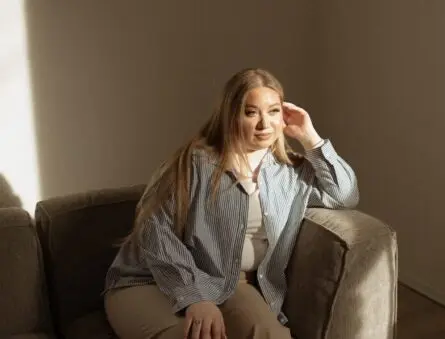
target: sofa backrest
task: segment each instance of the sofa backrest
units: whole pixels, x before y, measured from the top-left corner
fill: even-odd
[[[47,333],[51,332],[51,324],[48,307],[41,249],[33,223],[28,213],[21,208],[0,208],[0,265],[1,269],[0,280],[0,305],[1,309],[0,324],[0,339],[18,334]]]
[[[45,200],[38,203],[36,207],[36,228],[42,245],[49,295],[50,306],[56,330],[59,334],[63,334],[72,322],[78,318],[103,308],[103,293],[105,275],[117,252],[118,247],[114,245],[131,230],[134,219],[135,207],[143,192],[145,184],[131,187],[93,191]]]

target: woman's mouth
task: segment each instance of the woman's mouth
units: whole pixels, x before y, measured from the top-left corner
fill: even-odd
[[[272,135],[272,133],[263,133],[259,134],[255,134],[255,137],[261,140],[265,140],[269,139]]]

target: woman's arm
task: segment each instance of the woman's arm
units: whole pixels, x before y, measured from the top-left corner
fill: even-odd
[[[208,300],[207,289],[208,275],[196,266],[193,256],[188,249],[174,231],[174,214],[176,210],[174,198],[172,197],[160,206],[155,213],[143,222],[138,244],[141,254],[141,264],[146,266],[153,275],[156,282],[161,291],[169,297],[173,304],[173,311],[176,312],[194,303],[206,300]],[[193,198],[196,181],[196,167],[193,163],[191,179],[191,199]]]
[[[290,103],[283,103],[283,119],[285,124],[284,131],[286,135],[299,141],[306,151],[305,160],[303,164],[302,175],[306,178],[313,179],[313,182],[309,182],[312,188],[308,204],[313,207],[342,208],[353,208],[358,204],[359,196],[356,177],[351,167],[337,154],[329,140],[323,140],[318,134],[313,125],[310,117],[307,111],[302,108]]]
[[[325,140],[323,144],[319,147],[312,149],[306,151],[305,160],[302,172],[303,175],[308,175],[314,178],[308,204],[309,207],[323,207],[336,209],[345,208],[354,208],[358,204],[359,198],[359,193],[356,176],[352,169],[337,153],[329,140]]]

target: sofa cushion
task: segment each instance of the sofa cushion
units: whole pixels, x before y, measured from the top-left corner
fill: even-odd
[[[145,187],[144,185],[116,189],[107,189],[45,200],[38,203],[36,209],[36,226],[41,240],[45,261],[50,302],[55,328],[59,334],[65,334],[69,326],[76,320],[95,311],[103,309],[103,299],[101,295],[103,291],[105,275],[117,252],[118,247],[114,245],[131,230],[133,224],[135,207]]]
[[[293,329],[292,334],[302,338],[313,338],[319,339],[323,338],[330,315],[330,311],[344,268],[344,260],[346,253],[346,249],[331,232],[315,225],[306,219],[302,225],[287,272],[288,282],[288,292],[283,309],[289,320],[288,325]]]
[[[0,276],[0,301],[1,306],[0,317],[0,338],[6,338],[21,333],[42,332],[50,332],[50,322],[48,306],[46,296],[46,288],[44,278],[43,262],[41,256],[41,251],[39,242],[29,214],[20,208],[0,208],[0,266],[2,270]]]
[[[30,333],[22,334],[18,334],[7,337],[6,338],[2,337],[2,339],[55,339],[55,337],[46,333],[41,332],[38,332],[34,333]]]
[[[42,256],[39,241],[31,219],[28,213],[22,209],[14,207],[15,208],[0,208],[0,266],[2,270],[0,277],[0,295],[1,305],[0,328],[0,338],[4,338],[12,335],[37,331],[51,332],[51,325],[48,307]]]
[[[104,311],[100,310],[85,315],[77,319],[67,328],[65,338],[68,339],[111,339],[117,339],[117,337],[114,333],[108,322]]]

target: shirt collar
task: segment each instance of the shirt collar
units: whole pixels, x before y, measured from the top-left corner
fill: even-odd
[[[275,156],[271,150],[272,149],[269,149],[263,159],[261,165],[261,167],[269,167],[269,166],[277,164],[277,161]]]
[[[214,155],[209,153],[203,149],[195,149],[192,154],[202,157],[206,158],[208,162],[214,165],[218,165],[219,161],[219,159]],[[262,160],[261,164],[261,168],[265,168],[274,165],[278,163],[275,156],[271,150],[272,149],[268,149],[267,153],[265,155]]]

